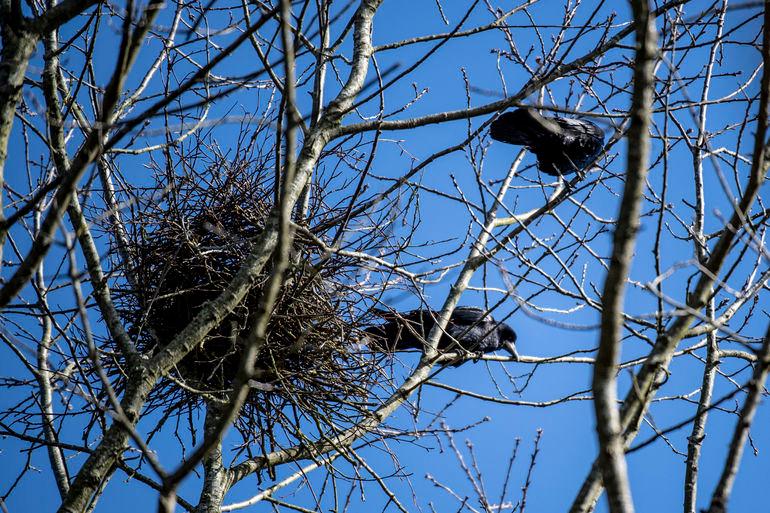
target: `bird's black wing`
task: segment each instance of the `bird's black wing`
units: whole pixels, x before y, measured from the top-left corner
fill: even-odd
[[[485,352],[490,343],[495,344],[490,338],[495,338],[494,320],[482,309],[473,307],[459,307],[454,310],[447,328],[447,333],[451,338],[444,336],[440,342],[440,349],[453,346],[456,350],[457,345],[466,350]]]
[[[591,164],[600,153],[603,147],[604,135],[602,130],[590,121],[577,119],[541,116],[536,110],[529,108],[523,108],[502,114],[490,126],[490,134],[493,139],[506,143],[526,146],[537,156],[539,170],[554,176],[573,173]]]
[[[387,322],[367,328],[363,332],[374,336],[372,341],[375,347],[379,347],[389,351],[407,349],[423,349],[422,338],[427,335],[426,328],[429,332],[431,327],[429,315],[426,311],[419,309],[403,313],[393,312],[382,312],[381,317]]]
[[[602,130],[595,124],[589,121],[569,118],[560,118],[552,118],[565,132],[565,134],[569,134],[574,137],[578,137],[585,136],[603,140],[604,134]]]
[[[473,307],[456,307],[451,316],[450,321],[455,324],[469,326],[482,321],[485,317],[485,311],[479,308]]]
[[[493,139],[501,142],[533,148],[547,143],[557,137],[560,127],[554,123],[552,118],[543,117],[536,110],[529,108],[521,108],[510,112],[503,113],[490,125],[490,134]]]
[[[601,152],[604,138],[602,130],[592,122],[578,119],[560,118],[547,118],[558,126],[558,133],[556,137],[549,140],[544,140],[544,144],[534,145],[531,148],[538,158],[538,166],[541,171],[554,176],[570,174],[583,169],[591,164]]]

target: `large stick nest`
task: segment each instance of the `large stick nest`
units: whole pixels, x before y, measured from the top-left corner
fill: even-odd
[[[141,352],[151,355],[164,347],[212,300],[231,282],[262,230],[273,203],[272,177],[248,164],[222,161],[217,169],[188,175],[167,192],[164,200],[151,202],[134,221],[127,250],[131,266],[124,269],[130,287],[118,294],[121,309]],[[321,255],[310,241],[298,233],[293,244],[290,266],[269,321],[265,343],[258,355],[250,393],[239,424],[272,439],[277,424],[285,430],[297,430],[297,423],[288,419],[297,415],[330,423],[353,420],[364,410],[379,368],[377,360],[350,341],[365,313],[361,311],[362,297],[354,286],[356,269],[352,261]],[[263,291],[272,269],[267,265],[244,300],[205,339],[203,343],[183,358],[151,401],[155,407],[182,412],[204,399],[225,399],[240,365],[244,344],[262,302]],[[262,440],[262,445],[275,445],[273,440]]]

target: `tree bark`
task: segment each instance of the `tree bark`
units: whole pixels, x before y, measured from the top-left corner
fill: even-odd
[[[620,420],[617,404],[617,388],[616,377],[619,362],[623,323],[625,285],[633,258],[643,192],[648,171],[649,139],[649,130],[654,74],[653,68],[656,48],[656,33],[647,0],[634,0],[632,4],[636,28],[636,54],[630,128],[628,132],[628,157],[624,191],[617,220],[612,256],[602,295],[602,315],[599,347],[593,374],[594,403],[599,444],[599,463],[607,493],[611,513],[630,513],[634,511],[626,465]]]

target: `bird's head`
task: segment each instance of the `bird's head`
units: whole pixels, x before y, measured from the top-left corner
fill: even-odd
[[[519,356],[515,344],[517,340],[517,336],[515,332],[511,327],[506,324],[502,324],[499,328],[499,332],[501,347],[505,349],[512,355],[515,360],[519,360]]]

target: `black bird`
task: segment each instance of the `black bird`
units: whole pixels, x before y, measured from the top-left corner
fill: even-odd
[[[525,146],[537,156],[539,169],[545,173],[555,176],[570,174],[583,169],[594,161],[604,147],[604,133],[595,123],[584,120],[542,116],[536,110],[529,108],[521,108],[503,114],[491,124],[490,135],[495,140],[511,144]]]
[[[463,351],[483,354],[505,348],[517,361],[519,357],[515,347],[517,336],[511,327],[503,323],[499,323],[481,309],[472,307],[458,307],[453,311],[444,333],[438,341],[438,350]],[[389,351],[408,349],[424,349],[424,342],[434,325],[439,312],[424,309],[418,309],[403,314],[389,313],[383,315],[386,323],[365,329],[371,344],[384,350]]]

